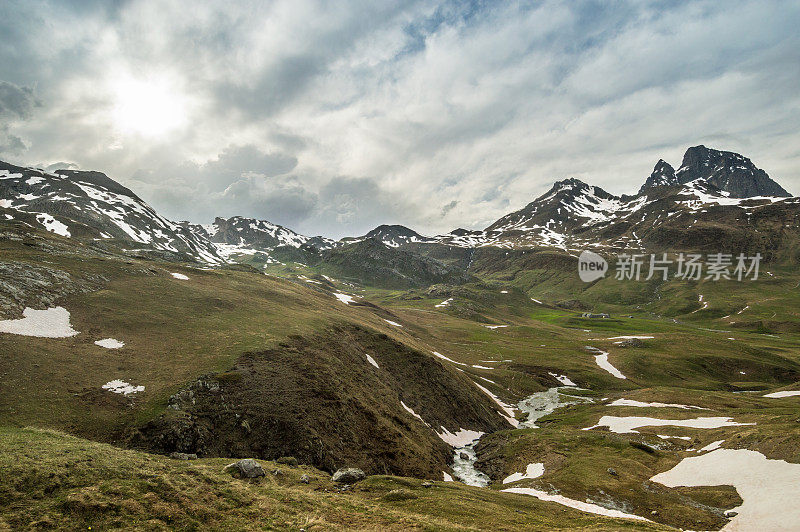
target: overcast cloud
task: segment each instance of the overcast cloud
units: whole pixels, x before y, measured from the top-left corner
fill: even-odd
[[[349,1],[199,2],[192,0],[109,2],[20,0],[0,3],[0,157],[13,163],[101,170],[131,188],[167,217],[202,222],[236,214],[267,219],[306,233],[337,237],[363,233],[380,223],[401,223],[431,235],[458,227],[481,228],[546,191],[558,179],[574,176],[618,194],[635,192],[660,157],[677,166],[687,146],[701,144],[744,153],[792,193],[800,193],[800,3],[781,1],[519,2]]]

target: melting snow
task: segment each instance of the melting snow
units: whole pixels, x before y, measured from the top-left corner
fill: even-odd
[[[448,298],[448,299],[443,301],[440,303],[435,305],[435,307],[439,308],[447,306],[453,301],[453,298]]]
[[[341,293],[334,293],[334,295],[337,299],[343,303],[348,304],[350,304],[354,302],[354,297],[350,295]]]
[[[544,467],[543,463],[532,463],[527,465],[525,473],[514,473],[508,476],[503,480],[503,484],[506,484],[519,481],[521,480],[538,478],[544,474]]]
[[[393,326],[398,327],[403,327],[402,325],[396,322],[386,319],[384,319],[385,322]]]
[[[454,482],[454,480],[451,475],[450,476],[447,472],[443,472],[443,480],[446,482]]]
[[[706,409],[701,407],[687,405],[656,402],[644,402],[626,399],[618,399],[608,404],[608,406],[618,406],[641,407],[646,408],[648,407],[663,408],[698,409]]]
[[[102,388],[115,393],[126,395],[135,394],[133,393],[141,392],[145,390],[145,386],[135,386],[129,383],[119,380],[112,380],[102,386]]]
[[[575,500],[556,494],[550,494],[544,491],[532,488],[506,488],[501,491],[506,492],[532,496],[544,501],[553,502],[589,513],[618,518],[626,518],[645,521],[650,521],[642,517],[632,514],[625,513],[618,510],[610,509],[594,504]]]
[[[183,274],[179,273],[171,273],[172,276],[177,279],[184,280],[189,280],[189,277]]]
[[[68,229],[68,226],[57,220],[50,215],[45,213],[40,213],[36,215],[37,221],[43,225],[47,231],[66,237],[71,237],[71,234]]]
[[[551,372],[548,373],[561,383],[566,386],[577,386],[574,382],[570,380],[567,376],[563,375],[559,375],[555,373]]]
[[[495,402],[505,413],[504,415],[501,411],[500,415],[506,419],[515,428],[519,426],[519,422],[515,419],[513,407],[505,403],[490,391],[488,389],[473,381],[475,385],[495,401]]]
[[[711,443],[696,451],[699,453],[702,452],[706,452],[713,451],[720,448],[722,443],[726,440],[719,440]]]
[[[93,342],[97,345],[109,349],[117,349],[122,348],[125,344],[124,342],[111,338],[107,338]]]
[[[455,361],[435,351],[431,352],[437,357],[455,364],[463,366],[467,366],[467,364]]]
[[[602,416],[596,425],[582,429],[586,431],[599,427],[608,427],[611,432],[618,433],[636,433],[635,428],[655,426],[680,426],[689,428],[704,429],[713,429],[734,426],[753,425],[756,423],[743,423],[733,422],[731,417],[702,417],[682,420],[670,419],[661,419],[649,417],[640,417],[632,416],[628,417],[608,416]]]
[[[70,326],[70,313],[64,308],[59,306],[42,310],[35,310],[29,307],[24,309],[22,319],[0,321],[0,332],[28,336],[51,338],[58,338],[71,337],[79,333]]]
[[[779,391],[764,395],[763,397],[768,398],[783,398],[792,396],[796,396],[800,395],[800,391]]]
[[[379,366],[375,360],[368,354],[365,354],[367,361],[376,368],[379,368]]]
[[[485,325],[483,326],[487,328],[493,330],[495,329],[508,327],[508,325]]]
[[[405,410],[414,417],[421,421],[422,422],[426,425],[428,425],[423,419],[420,415],[417,414],[414,410],[409,407],[402,401],[400,403],[403,409]]]
[[[609,353],[603,351],[599,349],[593,347],[587,346],[590,351],[598,352],[599,354],[595,355],[595,360],[598,366],[606,371],[615,377],[621,379],[627,379],[624,375],[608,361]]]
[[[765,530],[775,531],[795,530],[800,522],[800,507],[797,503],[800,498],[800,464],[768,459],[762,454],[756,451],[741,449],[718,449],[699,456],[686,458],[670,470],[653,476],[650,480],[669,487],[733,485],[743,500],[743,504],[733,510],[739,513],[721,530],[728,531]]]
[[[462,447],[480,438],[485,433],[461,428],[455,433],[450,433],[444,426],[440,427],[443,432],[437,434],[441,439],[453,447]]]

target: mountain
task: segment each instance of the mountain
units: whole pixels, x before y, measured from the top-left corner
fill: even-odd
[[[462,284],[470,280],[470,276],[461,269],[438,260],[401,248],[390,247],[375,239],[370,238],[321,252],[321,261],[318,265],[324,273],[339,278],[356,280],[370,285],[393,289],[402,288],[421,287],[439,283]]]
[[[668,163],[661,159],[659,159],[653,171],[639,190],[639,194],[643,194],[650,188],[658,186],[670,186],[679,184],[678,180],[675,174],[675,169]]]
[[[789,193],[777,183],[763,170],[756,167],[751,160],[737,153],[712,149],[699,145],[690,148],[686,151],[680,168],[676,171],[666,162],[659,160],[653,172],[640,190],[640,195],[650,187],[680,184],[685,184],[701,178],[734,198],[763,197],[791,197]]]
[[[100,172],[68,170],[60,170],[53,173],[34,168],[24,168],[0,161],[0,205],[7,220],[14,219],[59,235],[104,243],[122,243],[131,248],[155,251],[165,258],[194,261],[215,264],[223,262],[215,246],[206,239],[200,238],[184,224],[172,222],[160,216],[150,206],[131,191]]]
[[[401,225],[380,225],[366,234],[363,238],[370,238],[375,239],[390,247],[398,247],[410,243],[432,241],[432,239],[423,236],[413,230]]]
[[[237,253],[244,254],[252,254],[258,252],[269,252],[281,246],[296,248],[308,246],[321,250],[330,248],[336,245],[335,241],[320,236],[310,237],[299,234],[289,229],[265,220],[236,216],[226,219],[217,217],[213,224],[202,226],[206,237],[216,244],[221,254],[227,257]]]
[[[705,249],[725,241],[739,249],[747,242],[762,244],[761,251],[777,250],[793,241],[797,232],[796,217],[800,211],[800,198],[761,197],[755,198],[736,198],[701,178],[681,185],[650,187],[643,194],[635,196],[616,196],[575,179],[557,182],[550,191],[519,210],[503,217],[482,232],[461,232],[436,237],[440,244],[477,248],[490,246],[520,249],[555,248],[571,252],[579,252],[585,249],[632,250],[640,252],[650,248],[680,250]],[[706,229],[716,236],[700,235]]]
[[[684,250],[705,249],[721,242],[733,245],[736,249],[753,248],[772,253],[789,245],[797,236],[795,217],[800,203],[743,155],[698,146],[687,149],[682,165],[677,171],[662,158],[636,196],[617,196],[574,178],[556,182],[550,190],[524,207],[501,218],[482,231],[459,230],[435,237],[433,241],[450,246],[477,248],[490,246],[520,249],[555,248],[573,252],[589,249],[627,249],[640,251],[648,248]]]
[[[776,251],[794,237],[793,213],[797,210],[797,201],[745,156],[700,146],[688,148],[678,171],[661,158],[636,196],[618,196],[574,178],[557,181],[549,191],[517,211],[507,214],[481,231],[460,229],[430,238],[402,225],[381,225],[362,236],[334,240],[321,237],[309,237],[265,220],[242,217],[220,218],[208,225],[169,222],[129,190],[100,172],[65,170],[53,173],[1,163],[0,208],[6,208],[5,216],[60,234],[87,239],[103,245],[107,240],[140,250],[148,249],[181,260],[186,259],[214,264],[228,260],[243,261],[259,268],[274,263],[315,265],[340,275],[405,286],[416,286],[430,279],[444,279],[451,273],[440,270],[446,264],[467,268],[473,258],[468,254],[448,250],[492,247],[522,249],[548,248],[572,252],[588,249],[642,250],[653,244],[659,249],[670,248],[670,239],[683,250],[711,245],[715,235],[724,241],[742,243],[745,236],[766,250]],[[400,249],[436,260],[435,264],[419,263],[421,273],[413,276],[407,266],[420,260],[389,251]],[[764,218],[775,217],[773,225],[768,227]],[[331,252],[347,246],[347,251]]]

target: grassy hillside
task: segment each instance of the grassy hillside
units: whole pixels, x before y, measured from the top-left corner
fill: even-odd
[[[0,528],[18,529],[29,528],[154,530],[172,528],[195,530],[261,530],[265,529],[350,530],[665,530],[659,525],[597,517],[532,498],[469,487],[456,483],[434,482],[431,488],[422,487],[422,480],[383,476],[370,477],[352,490],[341,492],[330,480],[329,476],[312,468],[264,462],[267,477],[251,481],[234,479],[222,469],[230,460],[220,458],[185,461],[120,449],[47,430],[0,427],[0,495],[4,501],[0,509]],[[304,473],[310,477],[309,485],[299,482]]]
[[[798,398],[772,399],[761,397],[768,391],[797,389],[800,378],[800,331],[796,328],[800,276],[792,268],[769,265],[756,283],[621,283],[610,279],[578,286],[569,258],[556,254],[506,256],[505,250],[489,250],[473,258],[476,276],[463,282],[389,288],[323,274],[319,268],[299,265],[234,266],[212,270],[150,260],[134,252],[126,256],[33,231],[19,238],[0,238],[0,260],[7,297],[0,300],[4,319],[19,318],[22,307],[64,306],[77,335],[65,339],[0,334],[0,491],[9,504],[0,517],[9,528],[52,524],[62,527],[388,529],[618,529],[662,526],[607,520],[529,497],[498,492],[505,477],[541,461],[545,475],[519,484],[620,509],[675,527],[715,529],[727,522],[723,512],[740,504],[731,488],[665,489],[648,481],[711,442],[724,440],[724,447],[758,450],[769,458],[800,462]],[[488,490],[441,482],[427,490],[420,485],[423,478],[440,480],[453,453],[436,434],[442,428],[487,431],[477,449],[479,466],[495,480]],[[539,419],[537,429],[512,430],[500,417],[498,400],[508,405],[561,384],[562,375],[584,389],[566,393],[590,398]],[[616,434],[601,428],[583,431],[607,415],[686,419],[702,415],[729,417],[743,425],[709,430],[644,426],[635,433]],[[304,466],[278,466],[284,473],[253,484],[234,480],[221,471],[232,455],[272,459],[291,454]],[[327,480],[330,470],[355,463],[373,474],[389,471],[418,478],[372,477],[350,492],[340,493]],[[699,406],[705,410],[617,407],[609,403],[619,398]],[[180,450],[201,453],[203,459],[186,463],[119,447],[132,446],[165,452]],[[101,388],[115,378],[146,388],[126,397]],[[93,343],[110,337],[126,343],[122,349],[106,349]],[[626,379],[619,378],[597,364],[599,351]],[[583,309],[611,312],[610,319],[582,318]],[[315,479],[308,486],[297,481],[304,471]],[[644,337],[629,346],[620,343],[627,335]]]

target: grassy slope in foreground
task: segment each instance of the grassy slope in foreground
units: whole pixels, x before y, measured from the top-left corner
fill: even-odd
[[[452,483],[435,482],[432,488],[423,488],[421,480],[377,475],[357,484],[352,491],[338,492],[327,475],[307,466],[293,467],[264,462],[268,477],[253,482],[234,479],[222,471],[229,459],[204,459],[187,462],[121,449],[48,430],[0,427],[0,529],[50,527],[69,529],[159,529],[164,528],[201,529],[410,530],[557,530],[667,530],[660,525],[596,517],[529,497],[501,493]],[[308,485],[298,482],[303,473],[312,478]]]

